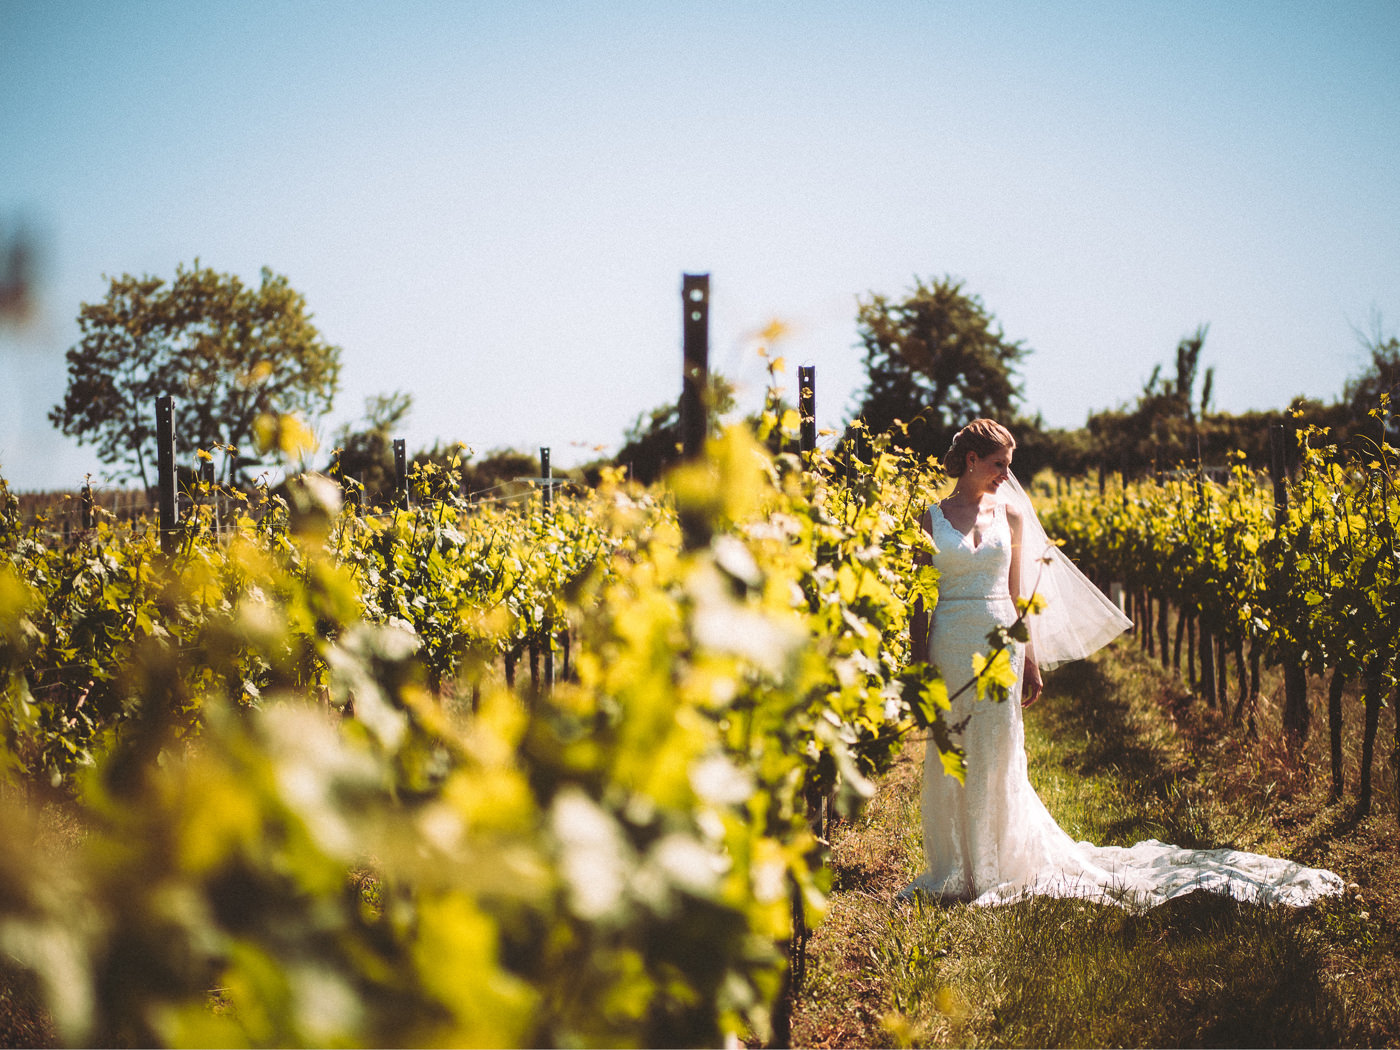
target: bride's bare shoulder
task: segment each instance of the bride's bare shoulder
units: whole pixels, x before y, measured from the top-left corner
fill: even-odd
[[[1014,531],[1019,531],[1023,518],[1022,509],[1013,501],[1003,501],[1003,505],[1009,524]]]

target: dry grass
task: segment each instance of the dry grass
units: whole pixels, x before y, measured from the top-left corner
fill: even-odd
[[[0,1047],[51,1047],[59,1045],[50,1019],[40,1004],[35,982],[31,976],[9,965],[0,965]]]
[[[1271,704],[1261,711],[1262,742],[1251,742],[1124,642],[1096,660],[1064,669],[1052,678],[1047,698],[1027,719],[1032,778],[1050,810],[1072,835],[1107,844],[1128,844],[1149,836],[1188,845],[1233,846],[1325,865],[1360,885],[1360,891],[1307,909],[1264,908],[1196,894],[1139,916],[1084,902],[1041,899],[993,909],[895,906],[892,899],[921,863],[918,826],[919,747],[910,747],[861,818],[839,829],[834,846],[835,887],[828,918],[813,939],[809,981],[794,1020],[794,1042],[807,1046],[1394,1045],[1400,1042],[1400,893],[1393,784],[1378,761],[1378,799],[1370,817],[1356,819],[1353,802],[1329,803],[1325,725],[1299,754],[1271,742]],[[1356,751],[1360,720],[1354,697],[1348,707],[1348,751]],[[1325,694],[1314,692],[1314,706],[1325,707]]]

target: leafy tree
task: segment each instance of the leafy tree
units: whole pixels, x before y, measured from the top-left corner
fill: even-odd
[[[1091,463],[1097,463],[1089,433],[1083,428],[1072,430],[1049,428],[1038,412],[1035,416],[1019,416],[1007,424],[1016,439],[1014,470],[1020,480],[1027,484],[1043,469],[1049,468],[1064,475],[1078,475],[1088,470]]]
[[[679,460],[681,441],[679,401],[663,405],[641,415],[625,433],[623,446],[615,458],[615,463],[628,469],[630,477],[644,484],[650,484],[659,478],[668,467]],[[707,400],[711,434],[717,433],[716,421],[734,408],[735,401],[735,387],[730,381],[718,373],[711,373]]]
[[[463,489],[469,495],[491,496],[493,490],[519,477],[538,477],[540,470],[540,458],[518,450],[510,449],[496,449],[488,452],[478,460],[474,458],[462,465]]]
[[[946,276],[929,284],[919,278],[905,298],[897,301],[875,293],[859,304],[857,319],[868,381],[856,413],[872,435],[892,431],[895,442],[924,456],[944,451],[955,431],[973,417],[988,416],[1010,421],[1021,394],[1013,369],[1030,350],[1008,339],[978,296],[964,292],[962,282]],[[900,420],[908,427],[894,426]]]
[[[50,412],[50,420],[65,434],[96,446],[99,459],[114,466],[114,477],[138,477],[149,488],[154,460],[154,399],[161,394],[174,395],[176,436],[184,448],[210,448],[221,444],[249,450],[259,417],[297,414],[309,423],[329,410],[338,385],[340,349],[325,342],[313,324],[303,296],[285,278],[264,267],[258,287],[245,286],[239,278],[201,267],[197,259],[193,268],[177,267],[174,281],[127,275],[112,279],[104,300],[82,306],[78,317],[82,339],[68,351],[68,386],[63,401]],[[237,483],[257,459],[241,453],[225,464],[226,481]]]
[[[1347,382],[1343,392],[1343,402],[1352,418],[1352,427],[1365,431],[1369,412],[1380,407],[1382,395],[1388,397],[1391,414],[1400,406],[1400,339],[1393,334],[1386,336],[1379,315],[1372,319],[1372,329],[1369,335],[1358,332],[1358,339],[1369,357],[1369,361],[1361,373]],[[1386,416],[1386,435],[1388,441],[1396,441],[1398,432],[1394,415]]]
[[[1207,457],[1215,450],[1205,448],[1206,436],[1224,434],[1219,426],[1206,426],[1213,385],[1214,368],[1206,368],[1199,401],[1195,392],[1208,325],[1202,324],[1190,335],[1181,338],[1176,349],[1175,379],[1163,379],[1161,364],[1155,366],[1135,405],[1091,414],[1086,425],[1098,452],[1097,459],[1109,468],[1137,474],[1157,468],[1170,469],[1195,458],[1198,438]]]
[[[1197,419],[1194,394],[1204,342],[1209,328],[1209,324],[1200,324],[1193,334],[1179,341],[1176,351],[1176,380],[1164,380],[1161,376],[1161,364],[1155,367],[1144,389],[1139,405],[1151,402],[1159,415],[1193,421]],[[1204,417],[1208,411],[1213,388],[1214,370],[1212,366],[1206,370],[1203,381],[1199,416]]]
[[[394,434],[402,429],[412,408],[412,395],[398,391],[366,398],[364,415],[357,424],[344,426],[336,433],[336,449],[328,471],[334,476],[352,478],[360,482],[368,505],[385,506],[393,499],[397,485],[393,449]],[[409,455],[407,466],[410,478],[419,475],[413,486],[416,494],[433,498],[480,495],[522,476],[534,477],[540,472],[538,458],[514,449],[494,449],[479,457],[461,442],[435,444]]]
[[[18,328],[31,321],[36,314],[39,254],[40,247],[32,230],[21,223],[12,231],[0,223],[0,327],[11,322]]]
[[[329,471],[333,476],[357,479],[362,485],[366,498],[372,502],[383,502],[389,498],[395,486],[395,468],[392,443],[395,432],[403,426],[412,408],[412,395],[397,391],[389,394],[377,394],[365,399],[365,414],[357,425],[344,425],[335,436],[335,450]]]

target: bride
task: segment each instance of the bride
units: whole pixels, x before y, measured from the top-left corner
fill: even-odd
[[[1010,472],[1016,442],[1007,429],[991,419],[978,419],[959,431],[942,463],[956,484],[952,493],[927,511],[922,522],[934,546],[933,564],[940,574],[936,610],[916,613],[911,630],[914,653],[926,653],[954,693],[972,673],[973,654],[987,651],[987,636],[994,622],[1008,627],[1017,617],[1015,600],[1036,594],[1046,599],[1046,610],[1029,618],[1030,642],[1011,652],[1016,681],[1005,702],[978,701],[975,688],[964,689],[944,715],[965,755],[965,781],[946,775],[936,749],[930,745],[923,774],[922,815],[927,870],[900,894],[996,904],[1031,895],[1090,898],[1139,911],[1200,888],[1246,901],[1300,905],[1343,890],[1342,880],[1333,873],[1274,858],[1224,849],[1191,851],[1149,840],[1126,849],[1075,842],[1052,818],[1028,781],[1021,708],[1035,703],[1042,693],[1041,671],[1088,655],[1132,625],[1046,538],[1031,504]]]

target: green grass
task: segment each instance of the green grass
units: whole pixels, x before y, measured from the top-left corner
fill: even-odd
[[[1320,946],[1292,919],[1273,910],[1241,906],[1229,900],[1201,895],[1136,916],[1081,902],[1040,898],[975,914],[972,909],[916,910],[901,922],[903,934],[889,952],[894,1013],[888,1026],[911,1041],[958,1045],[1105,1046],[1144,1045],[1209,1046],[1334,1045],[1343,1035],[1341,1002],[1323,980]]]
[[[1363,889],[1304,910],[1259,907],[1198,893],[1139,915],[1087,902],[1040,898],[995,908],[943,905],[897,906],[892,897],[923,862],[918,841],[918,749],[910,748],[866,813],[837,836],[833,865],[836,875],[831,912],[813,941],[808,984],[796,1015],[793,1038],[799,1045],[1038,1046],[1285,1046],[1394,1045],[1400,1038],[1400,898],[1395,871],[1394,811],[1360,821],[1348,818],[1345,806],[1327,806],[1323,771],[1280,770],[1277,750],[1244,741],[1124,644],[1108,656],[1061,670],[1026,723],[1032,779],[1051,812],[1074,837],[1124,846],[1149,836],[1187,846],[1232,846],[1329,864]]]

